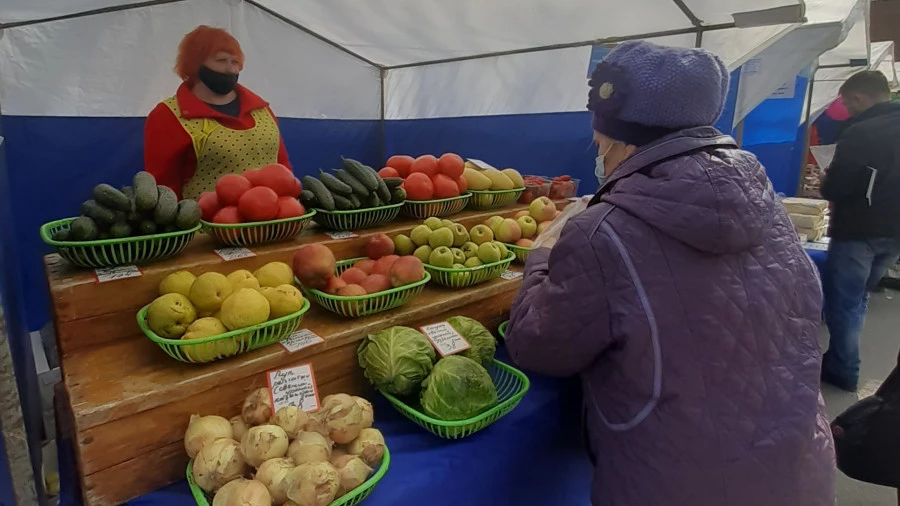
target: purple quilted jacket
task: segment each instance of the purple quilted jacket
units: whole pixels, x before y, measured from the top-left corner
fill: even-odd
[[[834,506],[834,448],[819,387],[820,353],[817,335],[821,311],[821,293],[817,272],[802,247],[758,160],[712,128],[698,128],[674,134],[642,149],[613,173],[592,206],[570,220],[554,248],[533,251],[528,260],[523,286],[513,306],[506,340],[514,361],[525,369],[556,376],[581,374],[589,445],[596,459],[592,498],[594,506]]]

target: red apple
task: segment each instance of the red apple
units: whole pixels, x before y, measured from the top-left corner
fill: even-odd
[[[370,259],[377,260],[385,256],[394,254],[395,244],[390,237],[383,233],[379,233],[369,237],[365,245],[365,250],[366,254]]]

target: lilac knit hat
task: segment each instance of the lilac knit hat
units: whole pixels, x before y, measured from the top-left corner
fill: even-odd
[[[730,76],[722,61],[712,53],[699,49],[664,47],[642,41],[631,41],[617,46],[596,68],[591,76],[588,109],[593,112],[593,129],[615,140],[638,146],[644,145],[675,131],[695,127],[712,125],[722,113],[727,95]]]

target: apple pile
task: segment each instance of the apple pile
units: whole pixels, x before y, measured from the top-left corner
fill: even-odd
[[[368,258],[358,261],[351,267],[336,276],[336,261],[333,254],[329,248],[320,244],[310,244],[302,246],[294,253],[293,262],[294,274],[303,286],[322,291],[331,295],[353,297],[369,295],[400,287],[420,281],[425,277],[424,267],[420,259],[410,255],[399,256],[394,254],[394,242],[385,234],[374,234],[367,242],[365,247]]]
[[[520,211],[514,215],[514,218],[504,218],[500,216],[492,216],[485,221],[484,225],[490,228],[497,240],[505,243],[527,248],[533,247],[533,240],[545,230],[559,213],[554,202],[547,197],[539,197],[530,203],[529,209]]]
[[[383,178],[399,177],[404,180],[402,184],[410,201],[422,201],[458,197],[468,189],[467,181],[463,176],[465,163],[459,155],[447,153],[438,158],[432,155],[424,155],[414,158],[404,155],[396,155],[389,158],[385,166],[377,173]]]
[[[508,255],[508,250],[505,245],[495,239],[495,233],[485,225],[477,225],[468,231],[464,225],[445,219],[430,217],[421,224],[413,228],[409,235],[401,234],[394,237],[394,250],[401,254],[411,254],[430,266],[457,269],[475,268],[505,259]]]
[[[278,164],[271,164],[258,169],[247,170],[241,174],[228,174],[218,179],[214,191],[203,193],[197,201],[204,221],[220,224],[233,224],[258,222],[299,217],[306,213],[305,208],[297,199],[302,189],[301,183],[286,166]]]

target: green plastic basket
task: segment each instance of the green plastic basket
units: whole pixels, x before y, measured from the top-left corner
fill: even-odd
[[[366,209],[343,211],[339,210],[331,211],[316,209],[317,213],[313,218],[316,223],[325,228],[337,231],[349,231],[380,226],[393,220],[398,216],[403,203],[397,203],[384,206]]]
[[[513,410],[519,403],[530,387],[530,381],[524,373],[500,361],[494,360],[488,371],[497,390],[498,398],[498,404],[484,413],[465,420],[455,421],[448,421],[438,420],[423,413],[417,398],[409,404],[387,392],[381,392],[394,407],[402,414],[423,428],[440,437],[448,439],[460,439],[471,435],[489,426]]]
[[[422,201],[413,201],[407,200],[401,209],[402,214],[408,217],[419,219],[425,219],[431,217],[444,217],[455,214],[462,211],[466,206],[472,194],[466,193],[457,197],[443,199]]]
[[[260,222],[233,224],[219,224],[201,221],[204,231],[221,244],[238,247],[264,244],[288,240],[293,238],[300,234],[305,227],[316,214],[316,210],[312,210],[299,217]]]
[[[382,460],[374,474],[358,487],[347,494],[331,502],[328,506],[355,506],[361,503],[371,494],[375,487],[382,479],[388,470],[391,462],[391,458],[389,450],[385,445],[384,453]],[[187,465],[186,476],[193,498],[198,506],[209,506],[213,503],[214,494],[207,494],[194,482],[192,474],[192,460]]]
[[[498,333],[501,338],[505,339],[506,335],[506,330],[508,326],[509,321],[503,321],[498,328]]]
[[[374,314],[400,307],[416,297],[422,292],[425,286],[431,280],[431,275],[426,271],[423,279],[415,283],[373,294],[362,296],[341,296],[331,295],[316,289],[304,288],[295,278],[295,283],[301,286],[308,297],[324,308],[341,316],[355,318]],[[358,261],[367,257],[360,257],[339,261],[336,265],[336,272],[338,276]]]
[[[525,263],[529,254],[534,248],[525,247],[519,246],[513,244],[503,243],[507,248],[516,255],[516,261],[523,264]]]
[[[487,210],[499,208],[507,205],[516,202],[525,190],[525,187],[511,190],[479,191],[469,190],[472,196],[468,203],[468,208],[479,210]]]
[[[185,249],[201,226],[198,225],[188,230],[134,237],[88,241],[55,241],[52,236],[58,231],[68,229],[74,218],[68,218],[50,222],[41,226],[40,234],[43,241],[54,248],[61,257],[80,267],[95,268],[135,264],[144,264],[177,255]]]
[[[459,269],[438,267],[425,264],[425,268],[435,282],[440,285],[452,288],[463,288],[472,286],[499,277],[508,267],[516,257],[514,253],[510,251],[506,259],[476,267]]]
[[[171,339],[160,337],[150,329],[146,319],[149,305],[142,308],[137,315],[137,322],[143,333],[174,359],[186,363],[207,363],[258,349],[278,342],[287,337],[297,329],[310,306],[309,300],[304,298],[304,303],[300,310],[292,314],[257,325],[214,336],[189,340]]]

